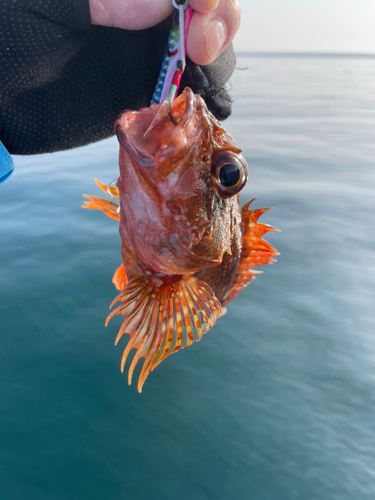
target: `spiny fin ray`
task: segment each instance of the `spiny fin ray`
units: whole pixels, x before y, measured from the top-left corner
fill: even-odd
[[[128,333],[131,337],[124,351],[121,364],[122,371],[130,350],[136,347],[137,351],[130,366],[128,380],[130,385],[134,369],[140,358],[145,358],[138,383],[138,391],[141,392],[143,384],[150,372],[166,357],[200,339],[217,320],[221,312],[221,306],[210,287],[205,283],[191,276],[182,276],[179,281],[171,283],[165,283],[159,280],[141,276],[130,280],[123,291],[112,303],[122,302],[108,317],[106,323],[115,315],[122,314],[125,318],[118,335],[116,344],[124,333]]]
[[[84,202],[81,208],[90,209],[95,209],[103,211],[104,214],[111,218],[120,222],[119,204],[105,199],[101,197],[93,196],[89,196],[84,194],[83,196],[89,200]],[[95,179],[96,184],[100,189],[109,194],[119,202],[119,193],[118,189],[110,185],[106,185],[102,183],[97,179]]]
[[[249,205],[257,198],[255,198],[244,205],[242,209],[242,249],[239,266],[228,297],[222,303],[223,307],[236,297],[247,285],[259,271],[254,271],[252,268],[260,265],[271,264],[276,261],[273,257],[279,254],[276,249],[262,238],[267,232],[274,231],[279,232],[279,230],[268,225],[258,223],[258,220],[261,215],[272,208],[266,208],[249,210]]]
[[[103,190],[104,192],[109,194],[114,197],[119,201],[119,192],[118,188],[116,188],[110,185],[106,185],[102,183],[96,178],[95,177],[95,182],[99,188]]]

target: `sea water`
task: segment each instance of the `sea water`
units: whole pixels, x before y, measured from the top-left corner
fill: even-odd
[[[0,189],[0,499],[5,500],[140,500],[152,498],[164,500],[373,500],[375,496],[375,216],[375,58],[367,57],[302,56],[239,54],[230,92],[234,100],[232,116],[225,124],[243,150],[249,165],[249,181],[241,196],[243,203],[258,195],[253,207],[276,207],[260,219],[283,230],[266,237],[280,252],[277,264],[263,267],[264,272],[228,307],[228,312],[201,341],[165,360],[149,377],[140,396],[120,372],[120,361],[128,336],[113,346],[121,320],[116,318],[104,329],[109,304],[117,293],[110,280],[121,260],[118,224],[101,213],[81,209],[82,193],[100,195],[93,177],[108,183],[118,176],[118,146],[115,138],[72,151],[33,157],[15,157],[15,173]]]

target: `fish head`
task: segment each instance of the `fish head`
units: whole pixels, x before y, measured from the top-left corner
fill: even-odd
[[[247,165],[233,139],[208,110],[202,98],[188,88],[171,104],[158,104],[135,111],[125,111],[115,123],[114,128],[120,144],[120,176],[118,181],[121,209],[120,233],[123,240],[134,252],[142,265],[160,274],[189,274],[221,263],[224,252],[230,252],[233,238],[240,233],[241,221],[238,194],[247,181],[248,173]]]

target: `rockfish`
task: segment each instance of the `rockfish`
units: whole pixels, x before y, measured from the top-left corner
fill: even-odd
[[[120,174],[116,187],[106,186],[97,181],[98,186],[113,196],[116,202],[85,195],[90,201],[85,202],[84,208],[97,208],[119,222],[123,263],[114,274],[113,282],[121,292],[110,305],[121,303],[108,317],[106,323],[118,313],[125,317],[116,339],[115,345],[126,332],[131,337],[123,354],[121,366],[122,372],[128,355],[132,348],[137,349],[129,370],[129,385],[135,367],[140,358],[145,357],[138,384],[139,393],[147,376],[164,358],[200,339],[217,320],[227,304],[243,290],[256,273],[252,268],[259,265],[272,263],[277,251],[261,237],[275,228],[258,223],[258,219],[267,209],[249,210],[250,201],[241,210],[239,202],[239,193],[246,183],[248,176],[247,164],[233,138],[209,112],[202,98],[186,88],[165,113],[165,105],[157,104],[135,111],[124,111],[113,126],[120,144],[119,164]]]

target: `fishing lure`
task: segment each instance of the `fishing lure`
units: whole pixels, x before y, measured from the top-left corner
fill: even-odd
[[[159,76],[151,102],[151,104],[170,102],[176,97],[181,78],[186,64],[186,47],[188,31],[193,12],[187,0],[172,0],[173,5],[177,10],[174,16]]]

